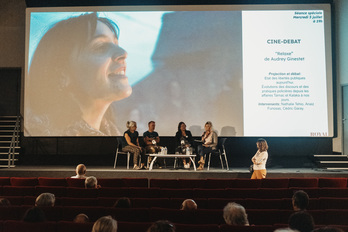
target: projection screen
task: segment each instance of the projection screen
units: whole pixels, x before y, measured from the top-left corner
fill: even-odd
[[[333,113],[331,27],[331,4],[277,5],[126,6],[56,8],[28,8],[26,18],[26,59],[24,113],[24,136],[120,136],[126,129],[126,122],[132,120],[137,122],[139,134],[145,133],[149,121],[156,121],[156,131],[162,136],[174,136],[179,122],[183,121],[195,137],[201,135],[206,121],[211,121],[219,136],[263,136],[290,137],[333,136]]]

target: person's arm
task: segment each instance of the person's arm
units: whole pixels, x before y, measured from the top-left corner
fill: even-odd
[[[131,138],[130,137],[126,132],[124,136],[125,137],[127,144],[131,146],[136,146],[134,147],[138,146],[134,144],[131,142]]]
[[[261,152],[259,156],[257,157],[259,158],[255,158],[255,164],[259,165],[263,163],[267,157],[267,153],[264,151],[265,152]]]
[[[193,137],[190,131],[186,131],[186,135],[188,136],[188,141],[191,147],[193,144]]]
[[[137,140],[137,146],[140,147],[139,143],[139,139],[137,138],[136,142]]]
[[[211,142],[210,147],[216,147],[218,143],[218,138],[216,133],[214,132],[210,132],[213,133],[212,136],[212,144]]]

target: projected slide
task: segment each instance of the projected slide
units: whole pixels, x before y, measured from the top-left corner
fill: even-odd
[[[311,11],[245,11],[242,16],[243,26],[243,66],[244,134],[248,136],[258,136],[262,133],[266,136],[284,136],[288,135],[309,136],[329,136],[328,117],[325,54],[324,27],[323,11],[309,10]]]
[[[332,136],[332,103],[331,50],[325,25],[324,10],[280,10],[275,7],[271,10],[234,10],[233,6],[221,8],[184,6],[178,7],[167,7],[160,10],[151,8],[131,10],[127,8],[101,10],[68,8],[28,9],[27,16],[25,91],[24,104],[24,136],[121,136],[126,129],[126,121],[133,120],[137,122],[139,134],[146,132],[148,121],[156,121],[156,131],[162,136],[174,136],[179,122],[183,120],[194,136],[201,136],[206,121],[211,121],[219,136]]]

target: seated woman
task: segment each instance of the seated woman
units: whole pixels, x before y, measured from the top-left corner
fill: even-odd
[[[193,139],[192,135],[190,131],[186,130],[186,125],[184,122],[180,122],[178,125],[178,131],[177,131],[175,136],[176,146],[176,151],[183,154],[186,154],[186,150],[189,148],[193,149],[192,148],[192,145]],[[190,158],[189,161],[187,164],[187,159],[183,158],[183,162],[184,168],[190,168],[191,162]]]
[[[204,155],[208,154],[214,150],[216,150],[218,142],[218,138],[216,132],[213,131],[212,124],[209,120],[205,125],[205,131],[202,135],[202,144],[198,145],[197,150],[198,150],[198,154],[200,157],[198,170],[203,170],[204,168],[205,161],[204,160]]]
[[[139,170],[140,169],[145,169],[144,165],[145,161],[145,149],[139,146],[138,133],[136,130],[137,126],[136,122],[132,121],[127,121],[126,127],[127,125],[128,130],[124,132],[125,143],[123,145],[122,151],[127,152],[133,153],[133,161],[134,165],[133,169]],[[139,156],[141,157],[141,165],[139,168],[138,164]]]

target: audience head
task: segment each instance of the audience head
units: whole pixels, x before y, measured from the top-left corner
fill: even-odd
[[[0,206],[11,206],[11,205],[10,201],[6,198],[0,198]]]
[[[134,121],[127,121],[126,126],[129,130],[133,129],[134,127],[136,130],[137,125],[138,124]]]
[[[303,190],[299,190],[294,193],[292,199],[292,203],[294,211],[306,210],[308,206],[309,202],[309,198],[308,194],[304,191]]]
[[[126,197],[121,197],[123,198],[118,199],[115,203],[113,207],[116,208],[131,208],[131,203],[130,199]]]
[[[106,216],[99,218],[94,224],[92,230],[92,232],[117,232],[117,221],[110,216]]]
[[[97,181],[96,177],[92,176],[88,177],[85,180],[85,188],[88,189],[92,189],[97,188]]]
[[[289,218],[289,227],[292,229],[298,230],[300,232],[311,232],[314,228],[314,222],[313,218],[308,212],[304,211],[300,211],[293,213]]]
[[[279,228],[273,231],[276,232],[297,232],[299,231],[288,228]]]
[[[23,219],[23,221],[28,222],[41,222],[46,221],[46,219],[44,211],[38,207],[33,207],[29,209],[25,212]]]
[[[175,232],[176,228],[175,227],[170,221],[166,220],[160,220],[155,222],[148,228],[147,232]]]
[[[179,122],[178,127],[178,131],[185,130],[186,130],[186,124],[183,122]]]
[[[89,222],[89,217],[85,214],[82,213],[77,215],[76,216],[73,221],[76,223],[84,223]]]
[[[258,139],[256,143],[257,147],[260,151],[260,152],[267,151],[268,149],[268,145],[266,140],[261,138],[259,139]]]
[[[226,224],[231,225],[249,225],[246,212],[244,207],[243,206],[239,204],[234,202],[230,202],[224,207],[223,212],[223,216],[226,223]]]
[[[51,193],[43,193],[41,194],[37,197],[35,202],[35,206],[42,207],[52,206],[52,208],[55,204],[55,195]]]
[[[79,164],[78,166],[77,164],[76,170],[76,174],[80,176],[81,177],[82,177],[86,175],[86,166],[83,164]]]
[[[195,201],[191,199],[188,199],[184,200],[181,206],[181,210],[189,211],[193,211],[197,210],[197,205]]]

